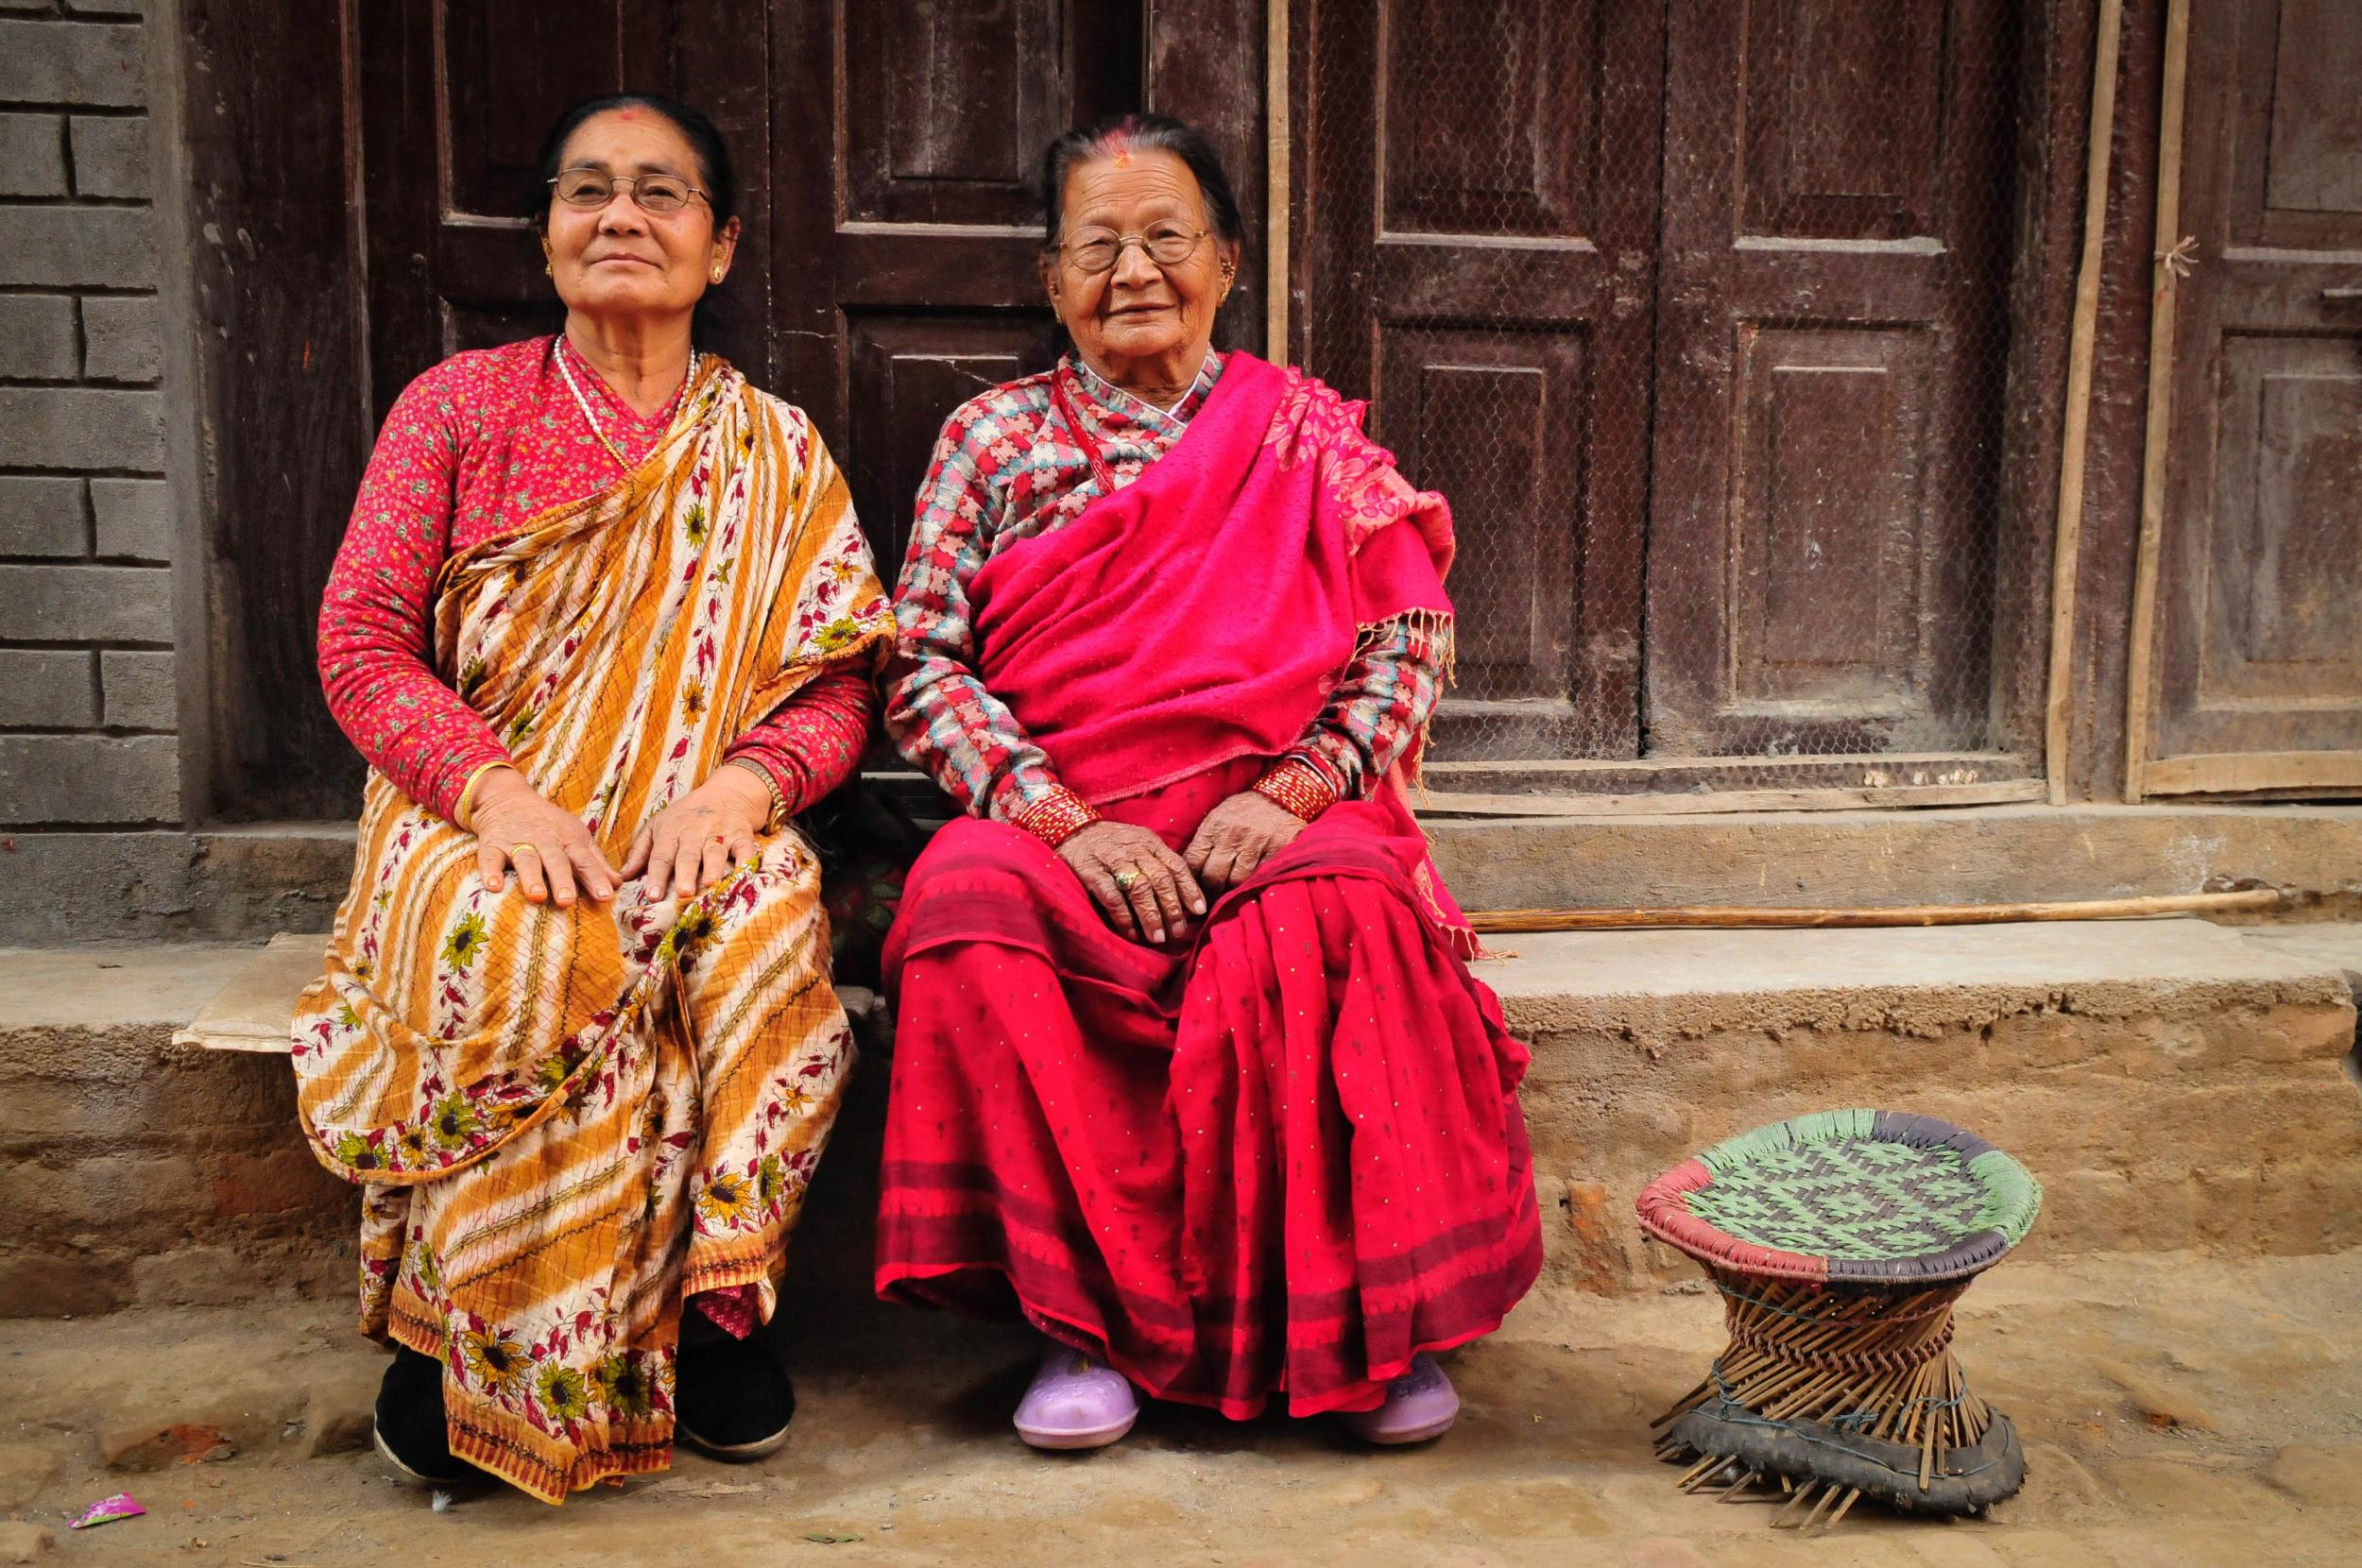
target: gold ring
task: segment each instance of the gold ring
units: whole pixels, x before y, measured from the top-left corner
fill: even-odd
[[[509,854],[513,861],[525,853],[532,853],[539,859],[539,849],[533,844],[526,842],[510,845]]]
[[[1128,894],[1139,881],[1139,874],[1130,869],[1117,870],[1113,875],[1113,879],[1121,890]]]

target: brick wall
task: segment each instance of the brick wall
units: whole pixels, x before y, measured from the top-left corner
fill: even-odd
[[[0,0],[0,827],[116,827],[177,823],[181,814],[170,566],[174,544],[166,483],[157,230],[151,162],[145,4],[141,0]]]

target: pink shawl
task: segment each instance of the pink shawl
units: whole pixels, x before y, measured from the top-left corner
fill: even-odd
[[[1359,430],[1361,404],[1345,402],[1316,380],[1234,351],[1207,401],[1177,444],[1130,486],[1098,499],[1070,524],[996,554],[970,583],[983,678],[1050,758],[1064,783],[1095,805],[1162,789],[1244,757],[1275,758],[1303,735],[1349,665],[1364,631],[1407,613],[1432,619],[1447,634],[1450,605],[1442,583],[1452,551],[1449,509],[1440,496],[1415,491]],[[1415,744],[1371,797],[1386,819],[1385,841],[1437,918],[1465,949],[1465,922],[1434,874],[1403,789],[1418,767]]]

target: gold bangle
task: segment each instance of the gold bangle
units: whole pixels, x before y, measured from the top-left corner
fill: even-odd
[[[737,765],[754,773],[762,782],[770,800],[770,811],[764,826],[764,832],[776,831],[784,822],[788,814],[786,800],[776,780],[768,769],[754,758],[745,757],[733,757],[726,759],[726,765]]]
[[[483,777],[494,769],[514,764],[504,758],[481,764],[470,774],[454,805],[452,821],[464,831],[471,831],[471,808],[473,794]]]

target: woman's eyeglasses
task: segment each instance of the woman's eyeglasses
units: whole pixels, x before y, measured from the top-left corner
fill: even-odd
[[[1167,220],[1151,225],[1144,232],[1123,234],[1103,228],[1085,228],[1070,234],[1059,247],[1069,264],[1085,275],[1096,275],[1113,270],[1126,247],[1138,243],[1152,262],[1168,268],[1189,261],[1209,231],[1191,228],[1178,221]]]
[[[660,215],[679,212],[693,198],[706,196],[679,176],[659,173],[637,177],[610,175],[593,168],[567,169],[549,182],[557,200],[571,207],[586,211],[605,208],[613,198],[619,187],[630,187],[633,199],[643,211]]]

